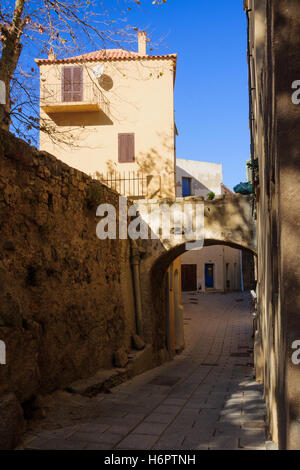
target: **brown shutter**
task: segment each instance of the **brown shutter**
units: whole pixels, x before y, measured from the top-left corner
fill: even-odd
[[[81,66],[75,66],[77,67],[73,67],[73,101],[82,101],[83,99],[83,70]]]
[[[132,133],[128,134],[119,134],[118,137],[118,161],[121,163],[130,162],[134,162],[135,160],[135,142],[134,137],[136,136]]]
[[[72,68],[70,67],[63,67],[62,70],[62,101],[72,101]]]
[[[62,68],[62,101],[68,101],[66,102],[75,101],[83,101],[83,70],[81,66],[66,66]]]

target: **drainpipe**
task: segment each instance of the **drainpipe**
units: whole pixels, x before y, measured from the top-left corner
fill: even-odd
[[[143,326],[142,317],[143,319],[142,310],[142,302],[140,280],[140,253],[136,243],[134,240],[131,240],[131,261],[133,280],[133,285],[135,302],[136,324],[137,334],[143,338]]]
[[[252,9],[247,9],[246,13],[247,17],[247,52],[248,72],[248,76],[249,98],[249,116],[250,138],[251,163],[254,164],[254,148],[253,127],[254,118],[253,111],[253,101],[252,92],[256,89],[252,87],[252,76],[251,59],[252,57],[250,43],[250,14],[252,11]],[[254,182],[254,169],[252,166],[252,182]]]
[[[252,94],[255,89],[252,85],[252,77],[251,72],[252,74],[251,61],[252,57],[250,43],[250,14],[252,11],[252,9],[246,8],[247,24],[247,51],[248,73],[248,77],[249,99],[249,118],[250,140],[250,146],[251,162],[252,166],[251,170],[252,176],[252,180],[253,194],[255,193],[254,186],[254,179],[255,175],[254,164],[255,145],[254,144],[254,133],[253,126],[254,122],[253,103],[253,96]],[[252,209],[252,215],[254,212],[255,205],[255,201],[253,198]]]
[[[171,356],[172,351],[171,342],[170,320],[170,281],[169,272],[167,272],[166,275],[166,281],[165,285],[166,291],[165,290],[166,300],[166,311],[167,323],[166,327],[167,337],[167,349]]]

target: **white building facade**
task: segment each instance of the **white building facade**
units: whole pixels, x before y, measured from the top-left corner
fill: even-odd
[[[181,159],[176,159],[176,196],[179,197],[198,196],[202,196],[206,198],[209,193],[212,192],[216,195],[220,195],[223,193],[222,188],[222,182],[223,178],[222,171],[222,165],[213,163],[196,161]]]
[[[241,251],[227,246],[216,245],[205,247],[201,250],[191,251],[186,253],[181,256],[181,269],[182,291],[199,292],[205,293],[214,292],[220,292],[239,291],[243,289],[242,274],[242,262]],[[201,196],[206,198],[212,193],[217,196],[231,191],[223,185],[222,165],[213,163],[204,162],[180,159],[176,160],[176,193],[177,197]]]

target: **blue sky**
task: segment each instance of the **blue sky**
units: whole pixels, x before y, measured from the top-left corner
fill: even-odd
[[[231,189],[241,181],[246,181],[246,161],[249,157],[248,102],[247,61],[246,53],[247,42],[246,16],[243,10],[243,0],[231,0],[227,3],[222,0],[169,0],[158,7],[153,5],[151,0],[140,0],[141,7],[134,0],[97,0],[99,6],[95,13],[104,14],[100,4],[108,8],[110,19],[116,19],[116,28],[126,26],[126,22],[130,25],[147,31],[152,40],[153,54],[178,53],[178,62],[175,92],[175,103],[176,121],[179,132],[177,140],[177,157],[188,159],[219,163],[223,164],[223,181]],[[21,66],[34,67],[33,57],[41,56],[34,49],[34,43],[30,42],[23,47]],[[87,51],[95,50],[95,44],[88,44],[85,36],[82,40]],[[125,42],[123,48],[136,49],[138,44],[129,45]],[[119,22],[125,7],[125,22]],[[126,7],[132,7],[129,12]],[[107,47],[113,46],[108,43]]]
[[[140,8],[133,8],[128,14],[128,22],[140,29],[147,29],[155,42],[162,40],[153,53],[177,52],[178,56],[178,63],[175,93],[176,122],[180,134],[177,140],[177,157],[218,163],[222,163],[224,184],[232,189],[235,184],[246,180],[246,161],[249,157],[247,59],[246,55],[247,43],[246,15],[243,10],[243,0],[231,0],[227,3],[222,0],[167,0],[167,3],[158,7],[153,6],[151,0],[144,0]]]

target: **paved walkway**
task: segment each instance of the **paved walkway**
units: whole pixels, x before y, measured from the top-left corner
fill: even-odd
[[[173,450],[248,449],[265,449],[265,409],[262,397],[262,388],[253,380],[252,333],[252,320],[249,311],[249,298],[247,294],[237,294],[217,295],[184,294],[183,299],[187,346],[184,352],[173,361],[163,365],[113,389],[110,395],[98,395],[99,405],[104,413],[92,422],[53,431],[45,431],[26,443],[26,449],[123,449],[127,450],[148,449]]]

